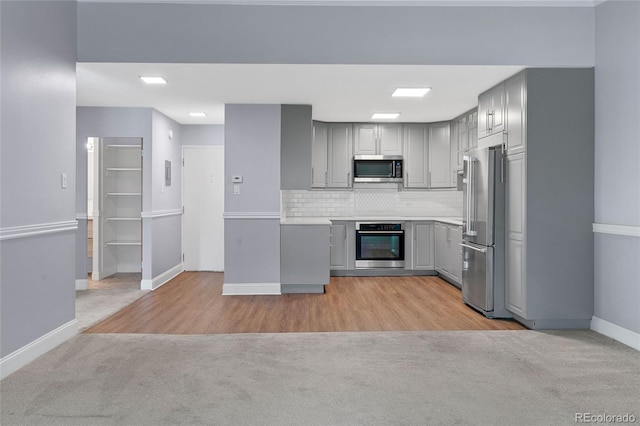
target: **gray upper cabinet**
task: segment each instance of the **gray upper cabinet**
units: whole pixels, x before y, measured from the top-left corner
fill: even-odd
[[[505,105],[505,87],[504,83],[500,83],[487,91],[479,95],[478,102],[478,138],[482,138],[504,131],[505,117],[504,111]]]
[[[328,127],[327,123],[314,121],[313,126],[312,153],[312,180],[311,184],[312,188],[327,188],[328,158]]]
[[[475,108],[452,120],[451,133],[451,168],[454,176],[463,169],[463,157],[466,151],[477,146],[477,108]],[[455,179],[453,183],[455,184]]]
[[[403,124],[354,124],[354,155],[402,155],[402,142]]]
[[[427,188],[429,184],[428,177],[428,125],[424,124],[405,124],[404,129],[404,186],[407,188]]]
[[[378,154],[378,144],[377,142],[378,138],[377,133],[378,133],[376,124],[356,124],[354,127],[354,155],[374,155]]]
[[[428,179],[430,188],[445,188],[453,186],[451,171],[450,156],[450,122],[437,123],[429,124],[428,145],[429,149],[428,156]]]
[[[468,136],[467,145],[467,149],[477,148],[478,143],[478,111],[476,107],[473,111],[468,114],[467,121],[468,131],[467,138]]]
[[[507,155],[514,154],[525,151],[526,129],[526,103],[525,105],[526,84],[525,75],[520,73],[506,81],[505,85],[506,89],[506,145]]]
[[[352,147],[352,125],[349,123],[329,123],[327,128],[328,138],[328,161],[327,188],[350,188],[353,182],[352,167],[353,150]]]
[[[287,167],[281,167],[281,189],[286,190],[309,190],[312,186],[311,177],[309,171],[312,161],[312,146],[313,142],[312,117],[311,105],[281,105],[281,163]]]

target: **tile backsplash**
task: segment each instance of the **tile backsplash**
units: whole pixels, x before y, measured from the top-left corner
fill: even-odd
[[[331,217],[364,216],[388,217],[397,216],[423,216],[460,217],[462,213],[462,192],[453,190],[409,191],[410,190],[399,191],[397,184],[367,184],[355,184],[353,191],[325,190],[287,190],[281,191],[281,213],[283,217]]]

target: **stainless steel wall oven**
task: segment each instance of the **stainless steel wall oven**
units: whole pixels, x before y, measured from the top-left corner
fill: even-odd
[[[405,256],[404,223],[384,223],[356,222],[356,247],[355,268],[405,268]]]

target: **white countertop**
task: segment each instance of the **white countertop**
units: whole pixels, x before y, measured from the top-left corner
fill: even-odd
[[[350,216],[346,217],[285,217],[281,218],[281,224],[286,225],[330,225],[332,221],[346,221],[381,222],[414,221],[435,221],[460,226],[462,226],[462,219],[459,217],[443,217],[421,216],[399,217],[401,216],[388,217],[390,216],[380,217],[358,216]]]

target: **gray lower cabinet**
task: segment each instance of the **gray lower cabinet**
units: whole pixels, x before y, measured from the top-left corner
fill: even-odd
[[[348,228],[348,222],[344,222],[334,221],[330,227],[330,265],[331,269],[347,269],[348,265],[348,249],[349,245],[347,240]]]
[[[417,269],[434,270],[434,222],[413,222],[413,269]]]
[[[329,225],[290,225],[282,224],[281,229],[281,293],[324,293],[324,285],[329,284],[330,276]]]
[[[523,317],[527,315],[526,310],[525,295],[526,279],[524,267],[525,220],[526,186],[525,182],[526,170],[525,153],[519,153],[507,157],[506,162],[506,179],[505,232],[506,245],[505,256],[506,308],[510,311]]]
[[[434,226],[435,236],[435,270],[449,281],[459,286],[461,285],[462,265],[462,250],[460,246],[462,239],[462,231],[460,226],[436,222]]]

